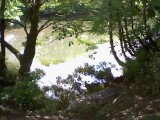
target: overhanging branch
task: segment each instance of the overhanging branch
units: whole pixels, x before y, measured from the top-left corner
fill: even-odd
[[[12,23],[20,25],[22,27],[23,27],[24,30],[27,35],[28,35],[28,33],[26,25],[26,20],[24,25],[22,22],[21,22],[17,20],[11,19],[6,19],[6,21]]]
[[[38,31],[38,33],[42,31],[44,29],[52,25],[52,23],[48,23],[52,20],[50,19],[48,20],[42,25],[40,27]]]
[[[23,55],[16,49],[11,45],[5,41],[5,46],[9,51],[15,55],[20,62],[21,62],[22,58]]]

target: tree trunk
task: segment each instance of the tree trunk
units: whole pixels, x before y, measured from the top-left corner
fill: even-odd
[[[6,77],[5,76],[5,71],[6,67],[5,60],[5,53],[6,55],[5,48],[4,33],[6,26],[4,17],[5,7],[5,0],[2,0],[1,5],[1,14],[0,14],[2,18],[0,20],[0,35],[1,45],[1,49],[0,64],[0,69],[2,76]]]
[[[123,66],[124,64],[119,58],[117,55],[117,54],[114,48],[115,46],[114,47],[113,34],[113,27],[112,23],[113,25],[112,20],[113,19],[112,16],[113,18],[112,13],[112,9],[111,0],[109,3],[109,12],[110,10],[109,19],[109,36],[110,40],[111,50],[115,59],[118,63],[119,65]]]
[[[124,56],[125,60],[128,60],[129,58],[126,54],[126,52],[124,48],[125,48],[123,44],[125,42],[124,38],[125,39],[123,36],[123,34],[122,29],[123,29],[121,25],[119,24],[121,24],[119,20],[118,24],[118,28],[119,32],[118,31],[119,36],[120,44],[123,56]]]
[[[121,20],[121,18],[119,16],[117,20],[118,20],[118,32],[120,43],[121,48],[123,56],[124,56],[125,60],[129,59],[125,52],[123,44],[123,42],[125,38],[123,36],[122,28],[123,30],[121,23],[122,25]],[[119,11],[118,14],[120,15]],[[118,15],[117,14],[117,16],[118,16]]]
[[[33,34],[34,33],[30,34],[27,36],[27,40],[23,56],[22,55],[22,60],[20,61],[20,65],[19,74],[22,76],[26,76],[29,71],[30,73],[30,68],[32,64],[32,62],[34,58],[35,54],[35,50],[36,42],[37,37],[34,37],[32,36]]]
[[[137,39],[140,45],[144,47],[144,44],[140,37],[136,34],[136,31],[134,25],[134,19],[135,18],[131,17],[131,26],[133,34],[135,37],[135,39]],[[138,45],[134,46],[137,47],[137,46]]]
[[[129,51],[130,55],[135,56],[134,53],[135,55],[135,51],[132,44],[131,45],[131,41],[129,35],[128,26],[127,28],[128,24],[126,15],[125,14],[124,21],[124,25],[126,36],[127,42],[129,46],[130,51],[129,49]]]
[[[39,0],[36,0],[35,4],[31,7],[28,13],[29,15],[29,21],[31,25],[30,31],[27,35],[27,40],[25,46],[24,53],[22,57],[22,61],[20,61],[20,66],[19,73],[21,77],[22,75],[22,77],[27,75],[28,73],[29,71],[30,73],[30,68],[32,64],[33,58],[34,60],[36,46],[36,42],[38,34],[38,28],[39,18],[40,8],[41,4],[40,4]]]

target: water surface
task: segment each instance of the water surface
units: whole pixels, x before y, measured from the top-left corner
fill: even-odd
[[[75,39],[76,38],[72,37],[59,41],[55,41],[48,44],[46,44],[53,40],[50,34],[51,32],[50,27],[39,34],[38,39],[39,40],[41,40],[43,44],[37,47],[36,51],[36,55],[31,68],[32,71],[38,68],[42,69],[47,74],[40,80],[39,85],[42,86],[49,86],[55,84],[56,84],[56,76],[61,76],[64,80],[68,75],[73,73],[75,68],[79,66],[83,66],[85,62],[86,63],[89,63],[91,65],[97,65],[101,62],[112,63],[107,66],[111,68],[112,72],[114,76],[114,77],[119,76],[123,73],[121,68],[115,60],[113,56],[110,51],[110,47],[109,43],[101,44],[103,45],[98,45],[98,49],[96,50],[95,50],[97,54],[94,55],[94,60],[87,57],[93,52],[86,53],[86,46],[76,44],[69,47],[68,44],[69,41],[74,41]],[[23,30],[24,29],[12,29],[14,30],[7,31],[5,39],[17,49],[23,53],[24,46],[23,48],[22,43],[23,42],[25,42],[26,36]],[[100,36],[88,34],[87,33],[83,36],[87,36],[89,40],[93,40],[94,41],[102,39],[107,39],[107,36],[105,35]],[[15,63],[16,66],[20,65],[19,64],[14,55],[10,54],[7,50],[7,55],[8,61]],[[42,62],[46,62],[50,61],[51,62],[56,59],[56,60],[60,62],[55,64],[51,63],[46,66],[41,63],[42,59],[46,60],[47,59],[49,61],[44,61]],[[93,78],[87,76],[83,76],[83,80],[90,81],[92,81]],[[120,56],[120,48],[121,47],[117,46],[115,48],[122,60],[124,60],[124,58]]]

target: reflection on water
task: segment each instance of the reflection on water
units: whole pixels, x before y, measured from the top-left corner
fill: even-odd
[[[5,38],[6,42],[11,43],[9,44],[14,44],[12,43],[16,42],[16,38],[14,34],[9,34],[11,35],[7,35]]]
[[[34,60],[31,69],[33,70],[38,67],[46,72],[46,75],[40,80],[39,85],[42,86],[49,86],[55,84],[56,84],[56,78],[57,76],[61,76],[63,80],[64,79],[67,78],[68,74],[71,74],[75,71],[73,70],[79,66],[84,66],[84,63],[89,63],[91,65],[97,65],[101,62],[105,61],[107,63],[112,63],[107,65],[109,66],[107,67],[111,67],[111,70],[115,78],[116,77],[122,75],[122,69],[118,64],[111,53],[110,54],[110,50],[109,43],[105,43],[107,44],[99,45],[97,50],[97,54],[94,55],[95,59],[94,60],[89,58],[88,55],[90,54],[83,55],[68,61],[55,65],[51,64],[47,67],[43,65],[35,59]],[[82,79],[88,81],[93,81],[91,77],[87,76],[83,76]],[[120,48],[118,45],[116,48],[117,52]],[[125,59],[123,57],[119,57],[123,60]]]
[[[97,65],[101,62],[112,63],[107,66],[112,68],[111,69],[111,70],[114,76],[119,76],[123,73],[122,72],[121,68],[115,60],[113,56],[110,52],[110,47],[109,43],[106,43],[102,45],[98,45],[98,49],[96,50],[97,54],[94,54],[94,60],[89,58],[89,53],[79,56],[76,57],[66,61],[66,62],[58,64],[50,64],[49,66],[45,66],[41,64],[37,58],[35,58],[31,67],[31,70],[34,70],[35,68],[39,68],[45,71],[46,75],[40,80],[39,85],[42,86],[49,86],[53,84],[56,84],[56,78],[57,76],[61,76],[64,80],[68,75],[73,73],[75,68],[79,66],[83,66],[85,62],[86,63],[89,63],[89,65]],[[5,38],[6,41],[11,44],[14,45],[15,48],[22,52],[23,52],[23,49],[22,42],[26,41],[25,40],[25,32],[24,34],[23,30],[14,30],[8,32]],[[46,32],[48,36],[49,34],[48,35],[49,28],[47,32],[46,30],[40,34],[38,39],[47,39],[45,35]],[[9,55],[7,50],[7,56],[11,62],[15,61],[16,59],[14,55],[10,54]],[[85,76],[82,76],[83,80],[90,81],[92,81],[93,78]],[[117,46],[115,47],[117,52],[119,51],[119,56],[120,54],[120,48],[121,47]],[[52,56],[54,56],[52,50],[49,50],[47,54],[53,54]],[[62,40],[60,43],[60,40],[59,43],[57,42],[53,44],[62,44]],[[90,39],[94,39],[96,38],[92,35]],[[54,48],[51,44],[48,48]],[[77,50],[76,46],[75,48],[72,48],[76,51]],[[123,60],[125,59],[123,57],[119,57]],[[39,50],[44,50],[45,49],[41,49]],[[67,46],[65,42],[64,44]],[[60,57],[64,57],[66,56],[62,56]],[[100,36],[96,37],[99,38],[99,37]],[[57,46],[56,49],[58,49]],[[80,50],[82,49],[80,48],[79,48]],[[38,50],[37,52],[39,52]],[[43,52],[45,51],[41,51]],[[77,52],[79,52],[78,50]],[[16,62],[18,62],[17,60]],[[66,55],[67,57],[67,54]]]

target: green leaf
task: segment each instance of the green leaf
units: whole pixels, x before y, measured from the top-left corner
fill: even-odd
[[[112,5],[117,8],[120,8],[122,5],[122,0],[111,0]]]
[[[148,17],[150,18],[155,17],[155,12],[153,8],[151,7],[149,7],[148,12]]]
[[[152,34],[158,33],[160,30],[160,22],[159,22],[155,19],[154,18],[150,18],[147,22],[147,24],[149,27]]]
[[[160,40],[157,40],[156,43],[159,48],[160,46]]]
[[[156,24],[152,32],[154,33],[158,33],[160,30],[160,23],[156,23]]]
[[[73,41],[69,41],[69,46],[74,45],[74,42]]]
[[[140,9],[136,6],[133,6],[129,7],[126,11],[126,13],[130,15],[131,16],[135,16],[139,13]]]
[[[100,17],[96,17],[94,20],[93,28],[94,27],[96,29],[100,27],[104,22],[103,16],[98,16]]]
[[[104,6],[108,6],[109,4],[110,1],[111,3],[111,5],[116,8],[120,8],[122,5],[122,0],[103,0],[102,5]]]
[[[151,0],[151,4],[154,6],[160,6],[160,0]]]

